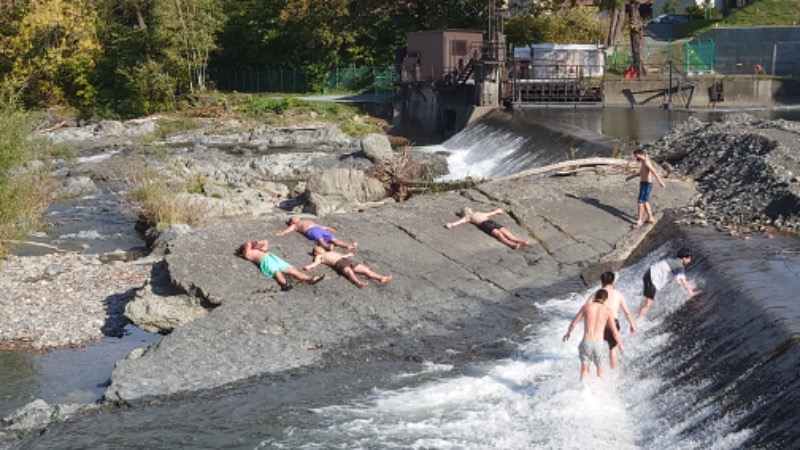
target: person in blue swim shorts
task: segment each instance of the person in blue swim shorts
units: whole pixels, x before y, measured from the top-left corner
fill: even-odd
[[[313,285],[322,280],[324,275],[312,277],[300,271],[273,253],[269,251],[269,240],[260,240],[258,241],[246,242],[241,245],[238,252],[242,257],[258,265],[262,272],[267,276],[276,280],[281,287],[281,290],[286,291],[290,290],[291,286],[286,279],[286,275],[290,276],[300,281],[308,282]]]
[[[626,179],[628,180],[639,177],[640,183],[639,194],[637,200],[637,222],[631,227],[637,228],[643,225],[644,214],[646,213],[647,217],[647,223],[650,224],[654,223],[654,217],[649,203],[649,199],[652,189],[652,178],[654,175],[660,186],[665,189],[665,184],[663,180],[656,170],[652,162],[641,148],[634,150],[634,156],[640,164],[639,171]]]
[[[295,231],[303,235],[314,242],[315,246],[321,246],[327,251],[332,250],[334,246],[342,247],[349,251],[353,251],[358,247],[358,242],[348,243],[343,241],[335,237],[333,233],[337,232],[332,228],[319,225],[309,219],[304,219],[294,216],[287,221],[287,228],[277,234],[277,236],[283,236]]]

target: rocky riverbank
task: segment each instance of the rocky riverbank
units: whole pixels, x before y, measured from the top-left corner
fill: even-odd
[[[158,244],[166,251],[165,266],[135,263],[97,264],[92,257],[60,255],[6,261],[0,278],[8,304],[22,304],[24,292],[38,283],[54,287],[47,294],[60,300],[43,303],[34,315],[19,307],[3,317],[2,330],[20,330],[3,338],[9,343],[25,338],[27,345],[40,348],[69,345],[103,336],[94,325],[76,328],[66,324],[122,323],[120,308],[134,309],[133,292],[151,275],[165,276],[178,291],[166,296],[153,286],[137,291],[139,297],[176,306],[171,313],[189,320],[152,326],[171,333],[159,343],[118,363],[106,395],[109,401],[128,403],[142,399],[210,388],[256,376],[292,374],[334,364],[366,364],[375,359],[423,359],[454,362],[477,352],[503,352],[496,340],[536,315],[534,300],[572,290],[585,281],[594,284],[598,270],[619,267],[651,229],[630,230],[635,210],[635,182],[624,183],[625,174],[615,170],[596,170],[563,177],[543,177],[483,183],[471,189],[413,198],[405,203],[389,203],[357,213],[329,215],[315,219],[336,228],[343,239],[360,241],[358,258],[380,272],[396,276],[388,285],[357,288],[324,267],[315,270],[328,276],[322,283],[283,293],[253,265],[233,255],[240,242],[268,237],[275,252],[297,266],[310,262],[310,243],[298,235],[274,237],[292,208],[298,214],[313,196],[297,186],[277,189],[282,194],[270,195],[259,183],[273,182],[281,161],[296,161],[290,173],[309,177],[322,169],[303,157],[247,154],[227,166],[214,158],[209,139],[198,148],[179,147],[168,161],[181,160],[185,176],[198,167],[220,185],[241,184],[197,196],[236,204],[243,192],[261,193],[233,215],[219,214],[211,224],[182,232]],[[733,119],[712,125],[687,122],[650,148],[656,157],[664,156],[674,168],[666,190],[655,188],[652,202],[657,211],[672,209],[689,213],[678,220],[698,224],[716,224],[707,217],[732,218],[746,206],[763,212],[737,220],[738,230],[759,230],[754,217],[771,214],[767,204],[748,200],[768,198],[784,193],[791,200],[794,169],[788,152],[797,134],[789,123]],[[453,210],[467,205],[479,211],[503,206],[508,214],[497,219],[533,244],[522,251],[512,251],[469,225],[446,231],[441,225],[454,219]],[[329,170],[362,170],[371,164],[353,140],[319,154],[331,162]],[[82,148],[123,158],[134,144],[111,147],[83,142]],[[786,218],[797,217],[798,208],[789,201],[778,204],[784,229],[796,230]],[[367,200],[355,197],[337,203],[326,211],[339,211]],[[108,292],[92,286],[86,278],[112,279]],[[770,167],[736,184],[737,174],[759,167]],[[782,144],[763,144],[765,129]],[[192,154],[209,156],[212,163],[193,163]],[[246,137],[237,131],[236,145],[249,149]],[[721,173],[729,183],[707,184]],[[179,142],[197,142],[207,131]],[[703,171],[691,170],[703,161],[710,163]],[[106,305],[113,296],[113,307],[85,306],[89,303]],[[752,158],[739,157],[753,148]],[[59,341],[58,333],[71,335]],[[731,221],[718,223],[723,230]]]

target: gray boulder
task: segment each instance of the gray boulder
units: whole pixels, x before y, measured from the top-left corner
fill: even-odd
[[[138,293],[135,299],[125,306],[125,315],[130,321],[143,330],[153,333],[168,334],[178,327],[183,326],[198,318],[206,316],[208,311],[197,303],[194,298],[184,294],[164,296],[154,294],[151,288],[147,286]]]
[[[20,431],[24,432],[44,429],[51,423],[57,421],[65,421],[79,413],[99,408],[98,404],[62,404],[50,405],[41,399],[37,399],[2,419],[2,424],[4,429],[12,431]]]
[[[367,202],[378,201],[386,198],[387,193],[382,183],[376,179],[367,177],[363,171],[355,169],[333,169],[322,172],[310,179],[307,184],[305,194],[307,202],[304,212],[320,215],[330,214],[351,205]]]
[[[365,136],[361,139],[361,148],[366,157],[373,163],[388,161],[392,158],[393,152],[388,138],[386,135],[373,133]]]

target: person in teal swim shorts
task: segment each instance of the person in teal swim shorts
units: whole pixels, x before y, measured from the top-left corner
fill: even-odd
[[[244,258],[258,265],[262,272],[267,276],[276,280],[281,287],[281,290],[286,291],[290,290],[291,286],[286,279],[286,274],[300,281],[308,282],[313,285],[322,280],[325,275],[315,276],[313,277],[300,271],[273,253],[269,251],[269,240],[260,240],[258,241],[246,242],[241,245],[239,249],[239,254]]]

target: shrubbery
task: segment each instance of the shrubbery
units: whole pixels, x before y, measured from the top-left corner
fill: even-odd
[[[30,133],[33,129],[33,120],[26,114],[17,108],[9,95],[0,95],[0,255],[5,254],[10,243],[23,237],[26,233],[37,225],[39,216],[52,199],[55,189],[48,169],[45,164],[34,161],[36,157],[41,155],[46,148],[37,142],[28,139]]]

